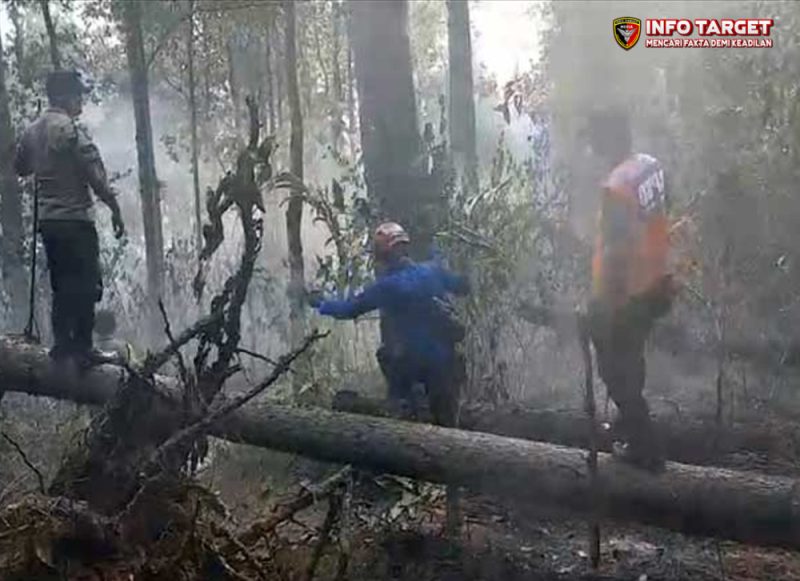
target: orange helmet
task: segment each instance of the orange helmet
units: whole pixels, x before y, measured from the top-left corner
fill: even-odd
[[[373,242],[376,256],[379,258],[386,258],[400,244],[406,244],[410,243],[410,237],[401,225],[393,222],[386,222],[379,225],[374,232]]]

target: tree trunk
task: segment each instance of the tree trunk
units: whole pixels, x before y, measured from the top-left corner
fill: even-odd
[[[418,256],[424,253],[432,239],[431,205],[420,163],[422,150],[418,128],[408,32],[408,3],[404,0],[389,2],[370,0],[351,0],[349,4],[352,16],[351,33],[359,100],[361,139],[366,181],[369,195],[376,203],[384,217],[402,223],[410,232],[412,239],[412,253]]]
[[[303,5],[295,2],[294,4],[295,24],[295,68],[298,79],[298,92],[300,96],[301,113],[304,109],[307,115],[311,112],[312,102],[312,90],[313,86],[311,70],[311,57],[306,55],[307,45],[306,47],[307,32],[305,18],[308,15],[304,12],[300,12],[300,17],[298,17],[297,9]],[[289,86],[290,82],[287,75],[287,98],[291,116],[291,98],[288,94],[290,90]],[[298,40],[296,31],[299,29],[301,32]]]
[[[212,60],[210,55],[209,38],[212,34],[210,28],[210,16],[204,13],[201,18],[202,26],[202,33],[201,33],[204,61],[203,73],[204,93],[204,101],[203,106],[205,127],[207,128],[211,120],[211,115],[210,115],[212,99],[211,86],[211,64]]]
[[[469,3],[465,0],[448,0],[449,94],[449,114],[450,144],[454,162],[459,175],[464,179],[467,186],[473,192],[477,191],[477,161],[475,127],[475,113],[472,62],[471,36],[469,10]]]
[[[792,454],[791,449],[800,438],[800,433],[784,425],[771,425],[761,422],[718,427],[713,418],[699,419],[664,413],[655,416],[656,428],[664,443],[667,456],[672,460],[694,464],[724,465],[729,461],[724,457],[741,453],[755,453],[765,456],[770,472],[781,473]],[[589,424],[584,413],[578,410],[552,410],[532,407],[520,404],[508,404],[498,407],[481,404],[465,404],[460,409],[459,427],[466,430],[489,433],[501,436],[553,443],[573,447],[588,448],[590,444]],[[338,411],[382,417],[393,417],[397,411],[384,400],[360,396],[352,391],[343,390],[334,395],[333,408]],[[613,430],[598,430],[598,448],[610,452],[615,435]],[[433,419],[424,408],[419,419],[429,422]],[[734,456],[729,460],[740,465],[742,461]]]
[[[283,126],[283,107],[284,85],[284,80],[286,72],[286,67],[285,65],[286,57],[285,53],[281,54],[276,52],[275,58],[276,82],[276,107],[277,127],[279,131]],[[278,42],[279,34],[279,30],[276,26],[276,40],[275,45],[276,49],[282,44]]]
[[[332,146],[334,153],[338,155],[341,149],[340,145],[343,131],[342,106],[344,99],[340,59],[341,47],[343,8],[340,2],[336,1],[332,7],[332,44],[331,61],[333,92],[330,100],[331,104],[331,118]]]
[[[198,128],[195,74],[194,59],[195,55],[194,32],[194,0],[188,0],[188,9],[189,15],[187,29],[187,38],[188,82],[190,114],[191,140],[191,155],[193,186],[195,206],[195,233],[197,252],[201,251],[203,243],[202,232],[201,197],[199,177],[198,148],[198,138],[197,134]]]
[[[234,123],[237,135],[237,140],[242,139],[242,133],[240,109],[240,94],[237,76],[235,66],[235,54],[233,44],[233,34],[228,40],[226,44],[228,67],[228,81],[230,94],[234,116]]]
[[[434,482],[458,484],[520,502],[554,502],[580,510],[591,510],[587,467],[583,450],[427,425],[273,404],[249,405],[233,413],[210,429],[212,434],[233,441],[309,456],[323,461],[340,462]],[[635,469],[604,454],[598,456],[600,510],[603,514],[680,531],[713,536],[745,542],[800,547],[800,499],[793,479],[672,463],[659,475]],[[79,378],[66,376],[53,368],[44,349],[4,337],[0,339],[0,378],[7,389],[87,403],[102,404],[114,397],[120,382],[120,368],[108,366],[95,367]],[[181,414],[182,395],[174,380],[158,378],[157,401],[162,410],[146,410],[147,416],[155,412]]]
[[[21,193],[13,164],[15,144],[15,136],[10,114],[9,97],[6,84],[6,67],[2,30],[0,30],[0,227],[2,231],[0,238],[0,256],[4,288],[9,299],[10,314],[6,322],[7,328],[21,330],[25,319],[26,280],[23,255],[23,229]]]
[[[288,291],[290,306],[290,336],[292,345],[297,345],[304,333],[304,309],[302,297],[305,286],[303,253],[301,233],[303,206],[301,192],[292,190],[286,213],[286,221],[289,261],[289,286]],[[290,170],[299,180],[303,181],[303,123],[297,76],[297,63],[295,37],[296,19],[294,0],[286,0],[284,4],[285,28],[285,60],[289,107],[291,115],[290,156]]]
[[[323,54],[319,31],[323,24],[322,20],[324,16],[325,7],[320,4],[311,4],[312,10],[313,11],[310,17],[311,21],[311,27],[316,55],[323,81],[324,93],[326,98],[331,98],[331,83],[329,76],[328,68]],[[309,76],[311,71],[310,62],[311,59],[307,59],[304,64],[308,64]]]
[[[156,305],[162,294],[163,256],[163,240],[160,191],[156,171],[150,110],[147,67],[145,58],[141,23],[142,7],[140,0],[132,0],[124,3],[124,18],[126,38],[126,50],[130,77],[132,98],[135,118],[138,171],[144,230],[148,281],[149,313],[149,333],[155,337],[159,329]]]
[[[275,100],[273,75],[276,68],[273,64],[272,48],[274,27],[272,16],[270,16],[266,27],[265,48],[265,78],[267,98],[268,120],[268,131],[270,135],[276,134]]]
[[[345,28],[347,32],[346,60],[347,84],[347,97],[348,128],[350,147],[350,155],[355,160],[357,151],[356,144],[357,133],[358,135],[356,104],[356,88],[353,57],[351,24],[350,11],[344,6],[342,7],[343,17],[348,20]]]
[[[9,16],[14,28],[14,32],[13,47],[17,73],[22,86],[30,89],[32,82],[30,71],[25,62],[25,46],[24,42],[25,32],[25,20],[21,13],[17,2],[12,2],[8,4]]]
[[[58,70],[61,69],[61,60],[58,48],[58,42],[55,27],[50,13],[49,0],[40,0],[40,4],[45,25],[49,41],[50,59],[54,70]]]

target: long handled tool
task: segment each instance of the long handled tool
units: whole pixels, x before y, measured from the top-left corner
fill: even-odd
[[[38,179],[34,178],[34,189],[33,214],[31,240],[30,278],[29,287],[29,311],[28,320],[24,331],[24,335],[27,340],[38,343],[40,339],[39,335],[35,330],[36,325],[35,314],[36,278],[37,256],[37,239],[39,216],[39,186]],[[41,113],[41,100],[37,101],[37,118]]]

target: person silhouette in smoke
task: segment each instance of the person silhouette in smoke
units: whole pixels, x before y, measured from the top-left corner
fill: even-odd
[[[590,333],[597,357],[598,371],[619,411],[619,417],[614,430],[624,441],[614,449],[623,459],[644,468],[658,470],[663,466],[663,451],[653,425],[643,391],[645,384],[645,342],[656,321],[670,310],[677,287],[668,271],[669,239],[668,202],[663,169],[659,161],[649,155],[632,152],[632,137],[627,112],[615,109],[605,109],[592,112],[589,124],[589,138],[592,151],[605,162],[609,171],[600,188],[601,199],[597,233],[592,263],[592,285],[588,316]]]

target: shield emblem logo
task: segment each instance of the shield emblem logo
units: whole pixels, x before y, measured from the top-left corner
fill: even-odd
[[[639,40],[641,32],[641,19],[632,17],[621,17],[613,20],[613,35],[619,46],[626,50],[631,49]]]

